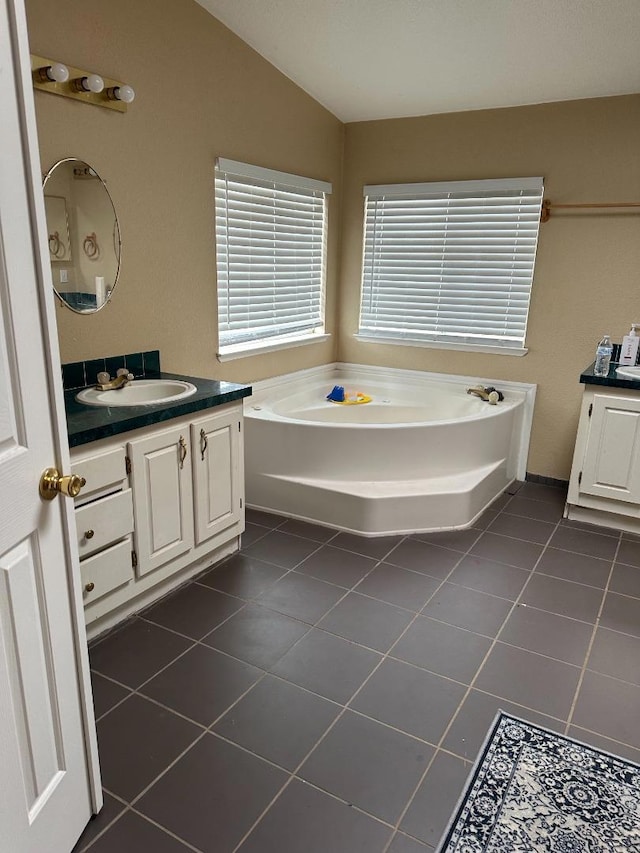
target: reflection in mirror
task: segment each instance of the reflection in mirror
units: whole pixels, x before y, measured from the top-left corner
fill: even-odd
[[[103,307],[110,299],[119,275],[121,243],[119,225],[113,203],[104,183],[92,167],[83,161],[70,158],[56,163],[44,178],[44,189],[49,251],[55,292],[68,307],[79,313],[91,313]]]

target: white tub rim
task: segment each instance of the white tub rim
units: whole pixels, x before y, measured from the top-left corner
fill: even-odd
[[[523,395],[522,413],[517,458],[517,479],[525,480],[537,386],[533,384],[477,376],[469,376],[385,367],[381,366],[338,362],[334,362],[252,382],[252,396],[244,399],[245,417],[260,418],[260,414],[251,408],[262,401],[268,399],[281,388],[286,387],[291,396],[297,389],[303,388],[311,381],[326,381],[328,385],[349,382],[349,375],[357,374],[358,378],[385,380],[398,383],[422,385],[427,381],[470,387],[475,385],[494,386],[501,390],[517,392]],[[494,417],[499,413],[487,404],[487,413],[482,412],[466,418],[457,418],[449,421],[377,423],[369,424],[348,424],[290,418],[273,413],[269,420],[285,423],[293,423],[305,428],[321,428],[400,429],[423,428],[427,426],[442,426]]]
[[[525,404],[525,393],[519,390],[515,392],[514,397],[495,406],[480,401],[476,411],[451,417],[429,418],[428,404],[419,402],[413,407],[399,403],[390,404],[394,409],[401,412],[403,408],[424,408],[425,416],[421,419],[378,421],[339,420],[340,416],[336,411],[336,420],[300,417],[295,414],[300,408],[289,411],[284,407],[289,399],[297,397],[301,388],[289,389],[285,395],[280,396],[274,401],[271,394],[260,401],[247,400],[244,407],[245,417],[267,419],[284,423],[292,422],[309,427],[317,426],[332,429],[362,429],[366,430],[391,428],[402,429],[437,426],[446,427],[461,423],[467,423],[501,416]],[[311,390],[328,387],[326,380],[319,378],[306,378],[304,387],[311,385]],[[315,398],[312,402],[320,404],[324,401],[324,396]],[[349,413],[357,417],[358,410],[348,409]],[[374,403],[373,409],[378,412],[380,405]],[[432,382],[432,387],[437,388],[438,382]],[[335,404],[327,403],[327,407],[332,406],[336,409]],[[459,383],[446,383],[455,387]],[[367,406],[367,416],[372,409]],[[505,388],[508,394],[513,393]]]

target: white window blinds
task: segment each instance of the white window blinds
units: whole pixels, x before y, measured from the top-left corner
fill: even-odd
[[[252,342],[323,331],[326,224],[326,195],[331,192],[331,184],[219,158],[216,164],[215,179],[218,314],[220,352]]]
[[[500,180],[372,186],[365,187],[366,209],[360,335],[413,341],[524,348],[543,193],[543,178],[504,179]]]

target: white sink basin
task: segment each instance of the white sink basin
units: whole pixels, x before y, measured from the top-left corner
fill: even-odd
[[[616,373],[619,378],[627,379],[640,380],[640,366],[628,366],[627,365],[616,368]]]
[[[193,384],[183,380],[147,379],[135,380],[122,388],[102,391],[97,388],[88,388],[76,394],[76,400],[86,405],[93,406],[103,406],[122,407],[146,405],[173,402],[187,397],[195,393],[197,389]]]

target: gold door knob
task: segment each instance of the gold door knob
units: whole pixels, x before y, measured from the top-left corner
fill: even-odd
[[[92,582],[90,582],[86,584],[85,589],[86,592],[89,593],[93,591],[96,585]]]
[[[42,473],[39,485],[39,492],[41,497],[45,500],[52,500],[59,493],[71,498],[75,498],[80,492],[82,488],[86,483],[85,479],[73,474],[64,476],[55,468],[48,468]]]
[[[86,531],[85,531],[84,535],[86,539],[91,539],[95,536],[94,530],[90,529]]]

